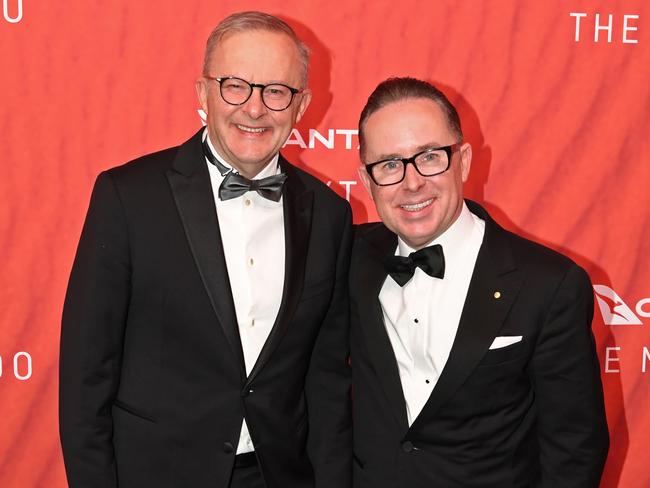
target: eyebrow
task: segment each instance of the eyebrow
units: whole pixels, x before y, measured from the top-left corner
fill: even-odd
[[[229,75],[217,76],[217,78],[236,78],[247,82],[253,84],[261,84],[265,85],[280,84],[291,87],[294,87],[289,82],[283,81],[274,81],[276,80],[269,81],[265,83],[254,83],[252,82],[248,79],[239,75],[231,75],[233,74]]]
[[[414,152],[409,157],[431,148],[435,148],[442,147],[439,143],[434,142],[421,145],[416,147]],[[398,153],[386,153],[377,157],[374,161],[381,161],[389,159],[402,159],[406,157]]]

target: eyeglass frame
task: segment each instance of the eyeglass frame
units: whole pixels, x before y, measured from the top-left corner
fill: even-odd
[[[304,89],[297,89],[282,83],[271,83],[267,84],[251,83],[246,80],[235,76],[215,77],[204,75],[204,79],[215,81],[219,83],[219,90],[222,100],[230,105],[236,106],[240,106],[244,104],[249,100],[253,93],[254,88],[260,88],[260,94],[262,102],[266,108],[272,111],[278,112],[286,110],[290,107],[296,94],[304,92]],[[266,87],[277,85],[287,88],[290,92],[291,96],[287,106],[282,109],[275,109],[268,106],[264,99],[263,93]],[[240,103],[232,103],[225,99],[222,90],[222,82],[228,80],[237,80],[246,84],[250,87],[250,91],[248,97]]]
[[[378,186],[390,186],[401,183],[404,179],[406,175],[407,164],[412,164],[418,174],[424,177],[430,177],[439,175],[448,171],[451,166],[452,157],[455,151],[464,145],[462,141],[446,146],[434,147],[428,148],[408,158],[392,157],[384,159],[364,165],[365,170],[373,182]],[[439,150],[443,150],[447,155],[447,165],[445,169],[439,172],[429,175],[423,174],[419,169],[415,161],[418,157],[425,153]],[[392,183],[378,183],[373,174],[373,168],[382,163],[390,162],[388,161],[401,161],[403,165],[403,173],[401,179]]]

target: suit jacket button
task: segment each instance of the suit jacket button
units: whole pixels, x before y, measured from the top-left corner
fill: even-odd
[[[406,453],[410,453],[413,449],[414,447],[411,441],[406,441],[402,443],[402,450]]]
[[[253,389],[245,389],[241,392],[241,396],[244,398],[245,398],[251,394],[253,393]]]
[[[223,445],[223,451],[226,453],[230,453],[234,452],[234,446],[229,442],[225,442]]]

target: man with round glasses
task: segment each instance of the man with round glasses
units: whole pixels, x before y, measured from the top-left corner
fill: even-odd
[[[228,17],[217,26],[207,41],[203,71],[195,86],[208,125],[185,143],[102,173],[97,179],[69,284],[62,325],[60,383],[60,430],[67,475],[70,487],[350,488],[351,482],[351,444],[347,274],[351,243],[351,211],[348,204],[321,182],[287,162],[279,152],[295,123],[302,117],[311,99],[308,81],[308,49],[284,21],[261,12],[243,12]]]
[[[248,101],[256,87],[261,89],[261,93],[262,101],[269,110],[278,111],[283,111],[289,107],[295,95],[304,91],[279,83],[275,83],[266,85],[251,83],[245,80],[232,76],[220,78],[210,77],[206,76],[206,78],[219,83],[221,97],[228,103],[232,105],[241,105]]]
[[[588,274],[565,256],[503,230],[479,204],[463,199],[462,187],[470,172],[471,146],[464,142],[459,116],[447,98],[431,84],[411,78],[392,78],[381,83],[370,96],[359,120],[361,177],[383,223],[366,224],[357,228],[350,269],[351,317],[351,358],[354,392],[353,417],[354,458],[353,481],[355,488],[412,488],[598,487],[608,447],[608,436],[598,362],[591,331],[593,296]]]

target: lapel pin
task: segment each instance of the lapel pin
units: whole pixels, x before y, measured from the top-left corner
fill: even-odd
[[[497,299],[501,298],[501,292],[499,291],[495,291],[493,296],[494,296],[495,299]]]

